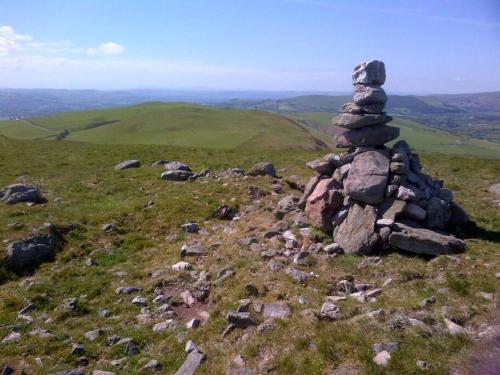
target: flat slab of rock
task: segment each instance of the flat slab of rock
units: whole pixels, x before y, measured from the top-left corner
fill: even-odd
[[[12,184],[3,188],[0,192],[0,200],[8,204],[14,204],[22,202],[39,203],[45,203],[46,201],[43,197],[41,192],[37,186],[28,184]]]
[[[390,162],[388,150],[376,150],[363,153],[356,156],[353,161],[344,184],[345,191],[348,196],[355,200],[375,205],[381,203],[384,199],[385,188],[387,184]]]
[[[264,303],[262,307],[262,314],[265,319],[284,319],[288,318],[291,314],[290,308],[287,304],[283,303]]]
[[[262,176],[267,175],[272,177],[276,177],[276,172],[274,167],[272,163],[268,162],[261,162],[256,164],[252,167],[248,173],[248,175],[253,176]]]
[[[375,104],[383,104],[387,101],[387,97],[385,91],[381,87],[377,85],[361,84],[355,84],[354,87],[354,91],[353,95],[354,103],[360,106],[370,105]]]
[[[350,208],[346,218],[334,231],[334,239],[341,247],[345,253],[352,254],[365,254],[370,253],[379,237],[377,233],[375,233],[375,224],[377,217],[374,206],[367,205],[363,208],[360,204],[355,204]]]
[[[392,117],[385,114],[359,114],[341,113],[332,119],[333,125],[348,129],[354,129],[381,124],[385,124],[392,121]]]
[[[205,358],[205,354],[198,350],[193,350],[189,352],[185,361],[180,368],[176,371],[174,375],[193,375],[203,362]]]
[[[466,245],[465,242],[453,236],[439,233],[428,229],[411,227],[400,223],[396,223],[397,231],[392,232],[389,238],[389,244],[392,246],[401,250],[424,255],[431,255],[435,256],[443,254],[447,254],[464,250]]]
[[[359,64],[355,66],[352,76],[352,81],[353,85],[359,84],[363,84],[384,85],[386,78],[385,65],[382,61],[376,60],[365,62]]]
[[[388,219],[394,221],[405,211],[407,204],[405,201],[392,198],[387,198],[379,207],[379,216],[383,219]]]
[[[335,136],[336,146],[340,148],[361,147],[367,147],[380,146],[399,137],[400,132],[399,128],[385,125],[376,125],[358,129],[346,130]]]
[[[141,164],[142,163],[138,160],[128,160],[121,162],[116,165],[115,165],[114,169],[117,170],[122,170],[132,168],[139,168]]]

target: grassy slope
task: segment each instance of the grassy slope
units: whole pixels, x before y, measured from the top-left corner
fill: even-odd
[[[165,145],[230,149],[251,141],[257,138],[261,139],[267,144],[260,148],[265,148],[269,145],[275,148],[286,148],[292,146],[301,145],[305,148],[314,147],[315,143],[311,134],[283,117],[266,112],[220,109],[188,104],[148,103],[129,107],[92,111],[64,113],[32,119],[33,122],[47,128],[59,131],[66,129],[71,130],[68,140],[108,144],[161,144]]]
[[[449,154],[468,155],[490,158],[500,158],[500,145],[492,143],[469,139],[430,128],[412,121],[396,118],[391,124],[399,126],[401,130],[401,138],[407,140],[412,147],[419,151],[432,152],[440,152]],[[331,126],[331,122],[332,114],[323,112],[314,112],[291,115],[289,117],[299,120],[304,120],[312,125],[326,129]]]
[[[9,138],[20,139],[29,139],[44,138],[51,135],[51,134],[47,132],[28,125],[21,121],[0,121],[0,135],[3,135]]]
[[[164,282],[189,281],[189,273],[176,274],[169,270],[170,265],[180,260],[179,247],[188,239],[182,235],[174,242],[165,241],[166,234],[177,233],[179,225],[190,220],[199,222],[208,234],[192,235],[207,244],[221,240],[224,246],[210,250],[211,255],[195,265],[195,270],[208,269],[214,278],[217,270],[230,265],[237,271],[234,278],[211,290],[210,318],[206,325],[187,334],[207,352],[207,360],[199,372],[209,374],[224,374],[235,354],[243,354],[251,368],[263,363],[274,373],[301,374],[320,374],[339,365],[355,366],[364,374],[419,374],[414,362],[420,358],[433,364],[429,374],[443,374],[448,365],[464,357],[471,341],[439,333],[428,334],[413,328],[402,331],[385,330],[383,322],[397,311],[416,312],[421,299],[437,295],[437,303],[426,310],[424,320],[441,322],[441,306],[452,306],[458,319],[465,319],[470,327],[477,327],[490,314],[491,304],[475,295],[480,291],[496,291],[499,252],[498,243],[488,241],[500,227],[500,213],[489,204],[493,196],[485,191],[500,176],[500,162],[467,157],[433,154],[421,155],[426,171],[437,178],[443,178],[476,222],[487,231],[468,243],[468,252],[458,255],[460,264],[441,256],[430,262],[420,258],[388,253],[380,267],[359,271],[356,266],[361,257],[343,256],[328,260],[320,258],[314,267],[302,266],[303,271],[313,271],[320,276],[307,287],[300,287],[284,274],[268,272],[257,251],[240,258],[237,239],[255,235],[260,238],[262,231],[268,230],[272,213],[266,208],[281,198],[269,194],[260,205],[245,194],[251,184],[269,192],[271,181],[264,178],[253,178],[227,183],[220,181],[174,183],[158,180],[159,169],[147,167],[119,172],[113,171],[112,166],[122,159],[139,158],[146,164],[160,158],[186,161],[196,170],[203,168],[248,167],[259,160],[272,160],[278,168],[288,167],[287,174],[298,174],[304,181],[312,173],[304,168],[303,162],[318,156],[317,152],[302,150],[259,151],[207,150],[161,146],[119,145],[113,146],[49,141],[45,142],[7,140],[0,137],[0,186],[13,182],[18,175],[29,175],[33,183],[39,184],[50,203],[42,206],[1,206],[0,237],[3,241],[21,238],[31,229],[49,221],[61,224],[78,223],[83,229],[69,236],[67,245],[55,262],[45,264],[30,278],[14,278],[0,286],[0,339],[9,333],[8,323],[22,324],[20,342],[0,346],[0,358],[18,369],[22,361],[28,374],[45,374],[74,367],[77,356],[70,355],[71,342],[82,341],[85,345],[91,369],[108,369],[117,373],[140,374],[144,360],[157,359],[163,364],[163,374],[173,373],[184,360],[183,345],[174,338],[182,326],[172,332],[152,333],[151,324],[135,325],[140,308],[129,303],[134,295],[119,298],[113,293],[117,286],[141,285],[150,303],[154,287]],[[257,333],[251,329],[235,331],[224,340],[220,339],[225,314],[243,295],[243,285],[251,281],[261,290],[268,289],[267,294],[254,299],[268,301],[285,300],[292,306],[293,316],[271,332]],[[361,305],[351,300],[339,302],[343,316],[338,322],[312,322],[301,314],[307,308],[318,310],[335,281],[352,274],[358,282],[367,282],[379,287],[388,276],[395,280],[373,304]],[[259,209],[255,215],[237,222],[205,221],[212,209],[222,202],[231,202],[242,205],[255,204]],[[106,346],[106,335],[132,336],[142,352],[125,359],[125,369],[118,370],[104,362],[124,357],[123,348]],[[392,340],[401,343],[388,367],[382,370],[373,364],[371,344]],[[30,313],[36,321],[28,326],[16,320],[17,312],[29,299],[37,305],[37,310]],[[73,314],[54,313],[54,309],[66,297],[79,297],[81,307]],[[385,309],[387,316],[380,321],[352,321],[368,307]],[[86,267],[83,260],[93,251],[105,247],[113,248],[113,255],[95,254],[98,266]],[[39,325],[57,336],[46,340],[29,336],[27,332]],[[93,343],[85,339],[82,333],[99,327],[106,329],[104,335]],[[103,234],[99,226],[113,221],[124,233]],[[118,319],[97,317],[98,308],[107,307]],[[155,279],[149,275],[157,269],[167,269],[166,274]],[[141,206],[152,199],[157,204],[152,210],[143,210]],[[311,301],[306,307],[297,303],[300,294]],[[225,226],[236,228],[236,235],[222,234]],[[7,228],[10,223],[22,224],[21,229]],[[34,364],[34,357],[42,358],[42,366]],[[116,276],[115,271],[127,271],[127,276]],[[51,202],[58,196],[62,198],[60,205]],[[447,294],[437,292],[444,287],[451,289]],[[56,320],[47,324],[45,313]],[[19,153],[19,149],[30,149],[29,153]]]

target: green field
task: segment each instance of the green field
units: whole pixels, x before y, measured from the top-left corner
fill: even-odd
[[[70,132],[66,140],[106,144],[150,144],[195,147],[227,149],[238,147],[252,147],[284,149],[289,147],[318,148],[318,143],[309,132],[284,117],[266,112],[211,108],[198,105],[177,103],[173,104],[155,103],[147,103],[130,107],[91,111],[62,113],[45,117],[31,118],[30,121],[45,128],[60,132],[67,128]],[[8,137],[25,139],[47,137],[47,133],[31,127],[19,121],[0,122],[0,133]]]
[[[71,343],[83,342],[88,363],[85,374],[97,370],[113,371],[117,374],[143,375],[142,365],[155,358],[163,365],[160,374],[173,374],[185,360],[184,345],[177,337],[182,332],[203,349],[208,358],[196,374],[224,374],[234,367],[233,358],[242,354],[248,368],[272,374],[321,375],[341,367],[359,370],[359,374],[421,374],[415,362],[423,359],[431,364],[430,374],[444,374],[451,368],[463,368],[462,362],[474,355],[474,341],[494,311],[494,302],[478,296],[478,292],[497,292],[500,214],[491,204],[492,195],[486,189],[499,180],[500,162],[470,157],[428,153],[421,156],[425,171],[437,178],[442,178],[481,229],[469,235],[467,251],[454,257],[441,256],[432,260],[390,252],[383,254],[383,263],[375,268],[357,269],[362,257],[345,255],[331,258],[322,253],[310,255],[308,264],[293,267],[316,274],[305,287],[297,283],[283,272],[271,272],[259,252],[237,242],[255,236],[265,249],[284,247],[283,243],[264,239],[263,234],[277,222],[272,209],[286,194],[301,195],[282,181],[283,194],[270,193],[278,180],[263,177],[223,180],[211,178],[182,183],[159,180],[161,169],[147,166],[156,159],[183,160],[196,171],[206,167],[216,171],[230,167],[249,168],[253,163],[264,160],[273,162],[286,178],[293,174],[305,183],[312,173],[303,163],[326,152],[313,150],[205,149],[158,145],[105,145],[76,142],[17,140],[0,137],[0,187],[21,180],[39,185],[49,203],[35,206],[0,204],[0,237],[5,244],[27,236],[31,230],[49,221],[60,225],[77,224],[79,228],[65,236],[68,242],[53,262],[44,264],[32,275],[24,277],[6,272],[0,262],[0,340],[15,328],[21,335],[19,341],[0,345],[0,365],[9,364],[21,373],[44,375],[75,368],[80,355],[71,354]],[[152,301],[156,287],[192,288],[201,272],[207,272],[212,283],[208,300],[189,309],[176,309],[177,293],[170,302],[179,313],[176,328],[162,332],[153,332],[152,325],[162,320],[153,316],[151,322],[139,323],[141,308],[130,303],[137,294],[145,297],[151,313],[158,307]],[[292,312],[289,319],[276,322],[270,331],[259,332],[253,327],[235,330],[221,340],[221,334],[227,324],[225,317],[228,310],[236,308],[238,300],[247,296],[254,301],[288,303]],[[351,299],[338,302],[342,312],[341,318],[334,322],[317,320],[314,315],[340,279],[349,278],[383,288],[383,292],[374,302],[363,304]],[[170,266],[181,260],[180,249],[183,244],[200,240],[207,248],[207,256],[200,259],[187,258],[195,271],[173,272]],[[380,368],[372,362],[374,342],[399,342],[388,367]],[[443,332],[442,308],[448,306],[451,316],[473,332],[468,336],[454,336]],[[223,203],[239,207],[243,214],[239,221],[221,221],[210,217],[211,210]],[[433,328],[406,327],[400,330],[387,329],[390,320],[400,313],[415,317]],[[107,336],[131,337],[141,351],[130,356],[124,355],[124,345],[107,345]],[[195,330],[185,330],[184,323],[199,311],[209,311],[208,321]],[[117,172],[112,169],[115,163],[132,157],[144,162],[141,168]],[[78,297],[78,310],[66,314],[56,310],[65,298]],[[185,234],[178,227],[188,221],[197,221],[204,230],[197,234]],[[30,300],[37,308],[27,314],[35,320],[30,324],[18,318],[18,312]],[[116,287],[138,285],[144,290],[133,295],[116,296]],[[214,282],[220,270],[234,269],[235,275],[220,284]],[[385,316],[376,319],[363,318],[364,312],[384,308]],[[84,333],[97,328],[104,331],[94,342],[85,338]],[[29,335],[38,326],[53,335],[47,339]],[[419,302],[432,295],[437,297],[436,303],[424,310]],[[244,286],[251,282],[260,292],[258,296],[248,295]],[[105,234],[100,227],[112,222],[117,230]],[[257,188],[266,195],[256,200],[248,192]],[[101,307],[110,310],[111,317],[99,317]],[[93,258],[97,264],[89,267],[85,263],[86,258]],[[393,278],[392,285],[381,287],[387,278]],[[155,201],[153,208],[144,209],[144,204]],[[299,303],[299,295],[309,301],[306,305]],[[121,360],[119,367],[111,363]],[[178,237],[167,240],[173,233]]]
[[[500,158],[500,144],[471,139],[437,130],[409,120],[395,118],[390,125],[398,126],[401,131],[400,139],[404,139],[409,143],[411,147],[420,152],[436,152],[461,155],[470,155],[487,158]],[[324,112],[311,112],[307,113],[301,113],[287,116],[308,125],[319,129],[323,132],[328,132],[331,127],[331,122],[332,114]]]

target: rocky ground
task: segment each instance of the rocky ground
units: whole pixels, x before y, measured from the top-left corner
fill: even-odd
[[[208,168],[202,175],[176,173],[186,181],[159,180],[166,166],[149,166],[165,150],[135,150],[140,167],[114,170],[112,166],[134,150],[118,150],[112,159],[103,148],[88,148],[82,145],[73,152],[87,156],[87,165],[75,164],[78,158],[61,161],[64,149],[39,150],[40,161],[18,160],[15,166],[3,164],[2,186],[14,183],[31,185],[27,190],[38,204],[2,203],[1,236],[6,249],[0,289],[0,364],[5,374],[143,374],[147,373],[274,374],[391,374],[495,373],[498,369],[498,333],[499,233],[500,214],[493,204],[495,193],[486,191],[498,175],[498,163],[473,159],[422,155],[422,162],[428,172],[443,179],[478,226],[466,234],[467,249],[461,253],[431,257],[421,257],[388,249],[363,256],[343,254],[330,236],[312,227],[303,211],[297,206],[310,173],[303,164],[317,155],[297,153],[266,155],[275,165],[278,177],[271,177],[270,166],[261,164],[252,177],[228,166],[249,168],[256,158],[221,154],[194,155],[189,151],[174,151],[171,160],[182,161],[196,171]],[[39,258],[15,256],[15,248],[33,248],[32,244],[54,250]],[[7,146],[7,156],[13,158],[23,142]],[[33,186],[40,187],[40,194],[33,191]]]

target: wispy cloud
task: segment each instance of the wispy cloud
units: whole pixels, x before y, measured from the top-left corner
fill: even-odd
[[[483,20],[463,18],[438,16],[430,14],[424,13],[416,9],[389,8],[373,7],[367,7],[356,5],[350,5],[340,4],[336,2],[332,2],[321,0],[283,0],[284,2],[314,6],[330,7],[334,8],[368,12],[410,16],[422,18],[433,21],[445,22],[482,27],[500,27],[500,22],[494,21]]]
[[[103,43],[95,47],[87,49],[87,53],[92,56],[97,55],[117,55],[122,54],[125,50],[125,48],[121,45],[117,43],[113,42],[106,42],[108,43]]]

